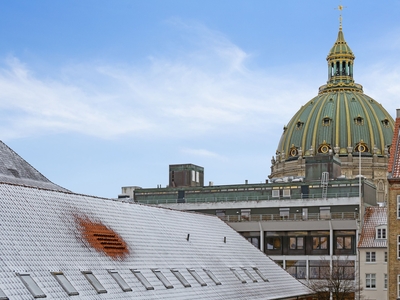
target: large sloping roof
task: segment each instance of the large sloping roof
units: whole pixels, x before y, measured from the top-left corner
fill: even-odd
[[[61,299],[70,298],[51,272],[62,272],[79,294],[72,298],[81,299],[231,299],[286,299],[298,295],[311,294],[310,290],[291,276],[217,217],[160,208],[51,190],[5,183],[0,183],[1,242],[0,247],[0,299],[2,292],[11,299],[34,299],[28,287],[38,296],[45,296],[49,299]],[[118,272],[132,291],[124,292],[108,271],[112,269]],[[98,293],[81,272],[92,272],[103,286]],[[149,282],[146,289],[131,269],[139,270]],[[160,271],[170,283],[167,288],[157,276],[154,269]],[[201,285],[187,269],[194,269],[207,285]],[[172,268],[176,270],[187,280],[186,288],[172,272]],[[222,284],[216,284],[204,270],[210,270]],[[238,280],[231,268],[235,269],[243,278]],[[28,274],[33,281],[28,280],[24,286],[22,279],[29,279]],[[244,267],[254,278],[247,276]],[[263,274],[269,281],[263,281]]]
[[[59,186],[53,183],[44,176],[4,143],[0,140],[0,182],[4,182],[37,187],[55,190],[66,191],[66,189]]]
[[[378,239],[376,235],[376,230],[377,226],[387,225],[387,207],[367,207],[364,218],[364,222],[358,246],[360,248],[387,248],[387,239]]]
[[[394,132],[392,140],[389,162],[388,165],[389,179],[400,179],[400,109],[397,109],[397,115],[394,128]]]

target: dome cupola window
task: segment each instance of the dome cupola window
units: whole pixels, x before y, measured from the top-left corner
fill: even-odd
[[[329,117],[327,116],[323,118],[322,123],[323,126],[330,126],[332,122],[332,119]]]
[[[364,120],[359,114],[355,119],[354,117],[354,121],[356,125],[362,125],[364,124]]]
[[[327,154],[332,148],[325,140],[324,141],[318,148],[317,152],[320,153]]]
[[[303,128],[304,122],[301,122],[301,120],[298,120],[297,124],[296,122],[296,129],[299,130]]]
[[[356,152],[361,152],[361,153],[365,152],[369,152],[369,149],[366,143],[362,140],[360,142],[356,144],[355,151]]]
[[[385,119],[381,121],[382,125],[387,128],[389,128],[390,123],[388,119],[386,117]]]

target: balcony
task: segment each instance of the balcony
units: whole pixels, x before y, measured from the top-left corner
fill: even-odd
[[[284,196],[273,197],[271,194],[267,195],[240,195],[224,196],[194,197],[189,195],[182,199],[172,198],[174,199],[167,199],[160,196],[154,196],[146,197],[146,199],[136,199],[135,202],[146,204],[151,204],[155,205],[162,204],[168,204],[191,203],[207,203],[230,202],[253,201],[266,201],[279,200],[283,201],[285,200],[308,199],[322,199],[322,193],[317,193],[313,194],[304,194]],[[359,197],[359,192],[343,192],[341,193],[328,193],[326,196],[327,199],[349,198],[353,197]]]
[[[291,213],[287,216],[284,217],[279,214],[253,214],[248,216],[240,215],[233,215],[219,216],[219,218],[226,222],[248,222],[271,221],[300,221],[337,220],[357,220],[359,216],[358,212],[335,212],[328,214],[312,213],[308,213],[307,219],[300,213]]]

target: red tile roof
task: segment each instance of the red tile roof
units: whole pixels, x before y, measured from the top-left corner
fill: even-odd
[[[399,136],[400,122],[400,117],[397,117],[395,123],[394,132],[391,146],[390,151],[390,156],[388,166],[388,172],[391,173],[391,178],[400,178],[400,140]]]
[[[367,207],[364,218],[364,222],[358,246],[360,248],[378,248],[383,247],[383,248],[387,247],[387,239],[376,239],[376,227],[380,225],[387,225],[387,207]]]

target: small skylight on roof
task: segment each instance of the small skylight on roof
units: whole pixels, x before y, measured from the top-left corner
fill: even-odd
[[[207,286],[207,284],[201,277],[194,269],[187,269],[188,271],[196,280],[201,286]]]
[[[124,292],[127,292],[132,291],[132,290],[126,282],[119,273],[115,270],[108,270],[109,274],[111,275],[121,288]]]
[[[216,285],[220,285],[222,284],[216,277],[209,269],[203,269],[204,271]]]
[[[82,271],[82,273],[86,278],[92,285],[99,294],[102,293],[107,293],[107,291],[102,285],[99,281],[94,275],[91,271]]]
[[[167,289],[169,289],[173,288],[173,285],[172,285],[161,271],[157,269],[152,269],[152,270],[157,277],[163,284]]]
[[[52,274],[65,291],[69,296],[78,295],[79,295],[79,293],[65,276],[62,272],[52,272]]]
[[[256,278],[252,275],[248,269],[244,268],[242,268],[242,269],[247,276],[254,282],[258,282]]]
[[[33,296],[35,298],[45,298],[46,296],[45,294],[37,284],[31,277],[30,274],[22,273],[17,273],[17,275],[30,292]]]
[[[3,291],[4,290],[0,289],[0,300],[9,300],[9,299]]]
[[[182,284],[185,287],[191,287],[191,285],[189,283],[179,271],[175,269],[171,269],[171,271],[175,276]]]
[[[254,270],[260,277],[264,282],[269,282],[268,278],[256,267],[253,267]]]
[[[247,283],[247,281],[240,275],[236,269],[232,268],[230,269],[237,278],[243,283]]]
[[[140,271],[135,269],[131,269],[132,272],[135,276],[142,284],[147,290],[154,290],[154,288],[144,276]]]

